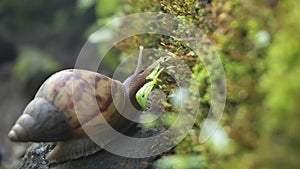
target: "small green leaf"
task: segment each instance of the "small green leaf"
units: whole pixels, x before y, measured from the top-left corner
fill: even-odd
[[[153,80],[147,83],[140,89],[139,90],[136,94],[136,99],[139,105],[144,109],[146,109],[147,105],[148,98],[155,85],[156,85],[158,81],[161,81],[158,78],[160,74],[163,70],[163,68],[159,70],[160,65],[158,64],[154,69],[146,78],[148,80]]]
[[[151,70],[153,71],[146,77],[147,80],[151,80],[154,79],[159,69],[160,65],[159,63],[154,69],[155,70]]]
[[[146,83],[136,94],[136,99],[140,106],[144,109],[146,109],[147,103],[148,98],[150,93],[152,90],[154,86],[154,85],[153,81]]]

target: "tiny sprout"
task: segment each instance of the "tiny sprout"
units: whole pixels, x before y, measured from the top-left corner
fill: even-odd
[[[148,80],[153,80],[147,83],[140,89],[139,90],[136,94],[136,99],[139,105],[144,109],[146,109],[147,105],[148,98],[155,85],[162,80],[158,79],[158,78],[160,74],[163,70],[164,68],[159,69],[160,65],[158,64],[154,69],[146,78]]]

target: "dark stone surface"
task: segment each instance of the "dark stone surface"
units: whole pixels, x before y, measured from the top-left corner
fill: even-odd
[[[102,150],[90,156],[71,161],[66,162],[61,164],[53,164],[49,165],[47,161],[44,158],[47,153],[53,148],[54,144],[52,143],[34,143],[27,151],[25,156],[22,161],[22,165],[18,168],[23,169],[27,168],[38,169],[78,169],[100,169],[98,168],[105,169],[121,169],[119,168],[126,169],[136,169],[151,168],[151,164],[154,159],[154,157],[147,158],[143,159],[138,159],[121,157],[110,153],[104,150]]]
[[[50,169],[48,168],[55,169],[148,169],[153,168],[153,162],[160,156],[155,156],[147,158],[137,159],[139,158],[127,158],[115,155],[104,150],[101,150],[93,155],[59,164],[53,164],[49,165],[47,161],[44,158],[47,153],[54,147],[54,143],[33,143],[27,151],[23,159],[21,164],[20,169],[26,168],[41,169]],[[145,131],[140,129],[134,132],[133,137],[147,137],[155,135],[159,133],[165,129],[162,128],[155,128],[157,129],[149,130]],[[158,142],[154,142],[149,151],[156,151],[162,146],[168,146],[171,142],[167,140]],[[164,137],[167,139],[169,137]],[[136,128],[136,126],[133,127]]]

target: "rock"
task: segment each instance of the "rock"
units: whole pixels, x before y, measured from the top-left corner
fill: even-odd
[[[34,143],[27,151],[22,161],[22,165],[18,168],[23,169],[23,168],[46,169],[83,169],[81,168],[97,169],[101,168],[106,169],[121,169],[119,168],[138,169],[147,168],[149,163],[153,162],[153,158],[139,159],[127,158],[118,156],[110,153],[106,151],[102,150],[93,155],[64,163],[60,164],[53,164],[49,165],[47,161],[44,158],[47,153],[54,147],[54,143]]]
[[[84,168],[93,169],[144,169],[152,168],[153,163],[159,156],[154,156],[146,158],[128,158],[119,156],[111,153],[104,150],[100,150],[100,151],[92,155],[82,158],[70,161],[60,164],[53,164],[49,165],[49,164],[44,158],[46,154],[54,148],[54,143],[33,143],[27,151],[23,159],[22,158],[22,163],[19,169],[27,168],[42,169],[80,169]],[[145,130],[139,129],[134,132],[133,136],[141,138],[142,137],[148,137],[156,135],[165,129],[163,128],[157,128],[150,130]],[[155,143],[150,147],[155,149],[149,151],[157,151],[157,145],[162,146],[169,146],[170,142],[171,141],[165,140],[158,143],[160,144]],[[137,129],[136,125],[134,128]],[[167,139],[169,137],[164,137]]]

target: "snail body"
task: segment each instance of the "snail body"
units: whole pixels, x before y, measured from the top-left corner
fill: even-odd
[[[158,60],[141,72],[141,61],[142,57],[141,52],[141,48],[137,66],[135,72],[122,83],[98,73],[86,70],[77,69],[63,70],[53,75],[42,84],[35,97],[26,107],[23,113],[12,128],[8,135],[9,139],[13,141],[24,142],[32,141],[33,142],[56,142],[55,148],[47,154],[46,159],[51,163],[59,163],[90,155],[102,149],[88,137],[84,129],[89,128],[89,135],[97,135],[101,138],[101,133],[105,133],[104,121],[100,118],[103,116],[107,123],[115,129],[120,131],[129,125],[130,121],[121,115],[119,112],[127,102],[124,102],[127,96],[135,108],[140,108],[135,99],[135,94],[138,89],[146,83],[146,77],[161,60]]]

